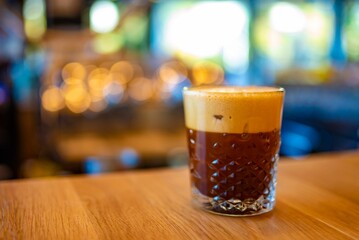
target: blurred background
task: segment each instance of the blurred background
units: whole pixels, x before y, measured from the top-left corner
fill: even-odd
[[[184,86],[211,84],[242,85],[278,85],[287,89],[283,121],[281,155],[299,158],[311,153],[355,149],[359,149],[359,1],[349,0],[235,1],[127,0],[0,0],[0,179],[85,173],[92,174],[138,168],[186,166],[187,158],[181,92]]]

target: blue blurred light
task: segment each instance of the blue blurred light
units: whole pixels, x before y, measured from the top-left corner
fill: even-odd
[[[139,162],[139,157],[138,153],[134,150],[130,148],[125,148],[127,149],[122,150],[118,157],[118,160],[124,167],[129,168],[133,168],[137,166],[138,166]]]
[[[16,101],[23,104],[28,104],[31,97],[32,91],[32,82],[33,73],[30,67],[26,61],[19,61],[12,66],[11,72],[11,76],[13,81],[14,95]]]
[[[282,142],[286,143],[285,144],[285,145],[289,145],[296,148],[296,149],[300,150],[304,153],[309,153],[312,149],[313,147],[309,139],[305,136],[297,133],[289,132],[284,132],[282,135]]]
[[[283,123],[281,138],[282,140],[281,150],[281,154],[288,156],[301,156],[306,155],[314,151],[319,144],[320,140],[320,136],[318,132],[313,128],[306,125],[291,121],[287,121]]]
[[[86,159],[84,163],[85,173],[90,174],[97,174],[101,173],[103,169],[102,170],[102,165],[100,161],[96,158],[94,157],[90,157]]]

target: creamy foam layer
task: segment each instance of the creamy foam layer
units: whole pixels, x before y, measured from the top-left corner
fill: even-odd
[[[282,112],[282,108],[284,96],[284,90],[280,88],[256,86],[243,87],[223,86],[214,86],[210,87],[196,87],[184,89],[184,99],[185,119],[186,127],[195,130],[211,132],[236,133],[241,133],[245,132],[249,133],[268,132],[274,130],[279,130],[281,126]]]

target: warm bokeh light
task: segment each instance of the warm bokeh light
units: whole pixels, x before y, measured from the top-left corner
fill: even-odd
[[[117,62],[111,66],[110,72],[112,80],[119,82],[121,84],[125,84],[131,80],[134,76],[135,72],[134,68],[130,62],[126,61],[121,61]]]
[[[205,61],[197,63],[193,67],[192,72],[193,78],[193,82],[195,85],[210,84],[219,84],[223,82],[224,78],[224,72],[222,68],[218,65],[214,63],[206,61]]]
[[[120,83],[113,81],[109,83],[104,87],[103,91],[106,101],[111,105],[119,104],[122,99],[124,92],[124,88]]]
[[[41,97],[42,103],[42,107],[46,110],[51,112],[55,112],[61,110],[64,106],[64,99],[60,89],[56,87],[52,86],[52,87],[47,88],[43,93]]]
[[[158,80],[156,83],[156,95],[161,100],[166,102],[166,104],[177,103],[182,101],[182,92],[183,88],[191,84],[188,78],[188,70],[185,64],[179,61],[172,61],[163,64],[158,70],[158,77],[157,75]]]
[[[81,64],[77,62],[73,62],[66,64],[63,68],[61,73],[63,80],[66,82],[72,83],[72,81],[77,81],[73,79],[76,79],[82,81],[86,76],[86,71],[85,67]]]
[[[89,90],[91,97],[93,101],[98,101],[104,98],[104,88],[109,84],[111,80],[110,78],[108,69],[104,68],[95,68],[89,75],[88,82]]]
[[[24,23],[24,27],[25,33],[27,37],[30,41],[37,41],[41,39],[44,34],[46,30],[46,15],[45,8],[46,10],[45,1],[43,0],[26,0],[24,3],[23,11]]]
[[[89,107],[91,103],[91,97],[83,86],[79,84],[66,84],[63,89],[63,93],[66,105],[70,111],[74,112],[75,113],[81,113],[87,110]]]
[[[91,30],[92,30],[99,33],[105,33],[113,31],[116,27],[119,21],[120,17],[120,15],[118,7],[114,2],[107,0],[102,0],[94,2],[90,9],[90,26]]]
[[[81,79],[77,78],[76,78],[70,77],[72,78],[67,78],[63,80],[68,84],[82,84],[83,81]]]
[[[153,90],[153,82],[149,79],[141,77],[142,78],[137,78],[130,82],[128,91],[131,98],[137,101],[144,101],[148,100],[152,97],[154,93]]]
[[[101,67],[99,68],[94,68],[89,74],[89,78],[94,78],[92,77],[101,78],[106,78],[108,76],[109,72],[110,71],[106,68],[101,68]]]
[[[176,84],[186,79],[188,74],[187,69],[185,65],[179,62],[170,62],[164,64],[160,67],[158,72],[160,80],[168,84]]]

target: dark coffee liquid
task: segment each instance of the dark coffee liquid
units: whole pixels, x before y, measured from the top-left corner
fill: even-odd
[[[187,129],[190,160],[191,181],[200,193],[204,195],[215,199],[220,198],[225,200],[238,199],[243,201],[247,199],[256,199],[262,196],[268,196],[272,187],[272,181],[275,174],[275,166],[280,143],[280,132],[277,130],[269,132],[255,133],[230,134],[224,133],[217,133],[198,131],[191,129]]]

